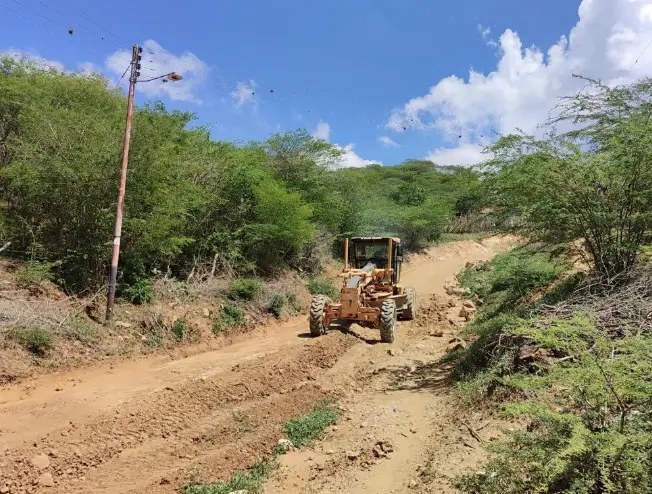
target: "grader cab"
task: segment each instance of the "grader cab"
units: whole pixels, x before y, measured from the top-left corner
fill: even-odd
[[[381,237],[355,237],[345,240],[344,253],[344,269],[341,275],[344,280],[338,301],[332,301],[323,295],[316,295],[312,301],[309,318],[311,336],[319,336],[325,334],[329,327],[334,323],[347,327],[354,323],[380,330],[381,341],[388,343],[394,342],[397,319],[411,320],[415,317],[416,303],[416,291],[410,287],[403,287],[400,283],[401,266],[403,259],[403,248],[399,238]]]

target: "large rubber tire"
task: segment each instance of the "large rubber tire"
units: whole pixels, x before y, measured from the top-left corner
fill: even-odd
[[[381,341],[384,343],[391,343],[394,341],[397,322],[397,310],[395,301],[391,299],[383,302],[381,309],[380,322],[380,331]]]
[[[417,301],[415,288],[410,287],[405,288],[405,292],[407,296],[407,302],[406,307],[402,310],[402,319],[407,320],[412,320],[416,317]]]
[[[318,295],[314,297],[310,307],[309,319],[310,335],[316,337],[326,334],[326,328],[323,323],[324,308],[330,301],[328,298],[322,295]]]

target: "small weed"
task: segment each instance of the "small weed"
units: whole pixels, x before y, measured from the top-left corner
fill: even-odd
[[[249,470],[237,472],[229,479],[223,482],[203,484],[194,481],[184,488],[183,494],[229,494],[240,491],[245,491],[251,494],[262,494],[264,483],[273,470],[278,467],[276,457],[286,453],[288,449],[280,444],[274,447],[272,456],[265,460],[257,462]],[[313,408],[309,414],[303,417],[289,421],[285,426],[285,432],[294,446],[303,446],[308,445],[321,436],[326,428],[336,422],[339,416],[334,400],[325,400]],[[233,418],[236,423],[236,435],[252,430],[249,417],[245,412],[237,411],[233,413]]]
[[[43,356],[46,351],[52,347],[53,343],[53,336],[51,332],[43,328],[34,328],[14,327],[8,331],[8,337],[18,343],[32,353]]]
[[[313,408],[310,413],[303,417],[291,420],[285,424],[285,433],[292,444],[298,447],[311,445],[317,439],[321,437],[327,427],[336,423],[339,417],[339,413],[333,401],[324,401]]]
[[[230,284],[230,291],[229,296],[234,299],[240,299],[250,301],[257,298],[263,294],[263,284],[259,281],[254,279],[244,278],[242,279],[232,280]]]
[[[248,471],[235,473],[230,479],[224,482],[205,484],[198,484],[194,483],[187,486],[183,489],[183,494],[228,494],[239,491],[245,491],[251,494],[258,494],[262,492],[263,485],[266,479],[269,475],[276,467],[276,463],[272,460],[268,460],[255,463]]]
[[[250,418],[247,413],[240,411],[234,411],[233,414],[233,419],[235,423],[234,429],[234,433],[237,437],[254,429],[253,428]]]
[[[213,333],[216,334],[223,332],[234,326],[241,326],[245,324],[245,318],[241,308],[226,304],[220,307],[220,308],[218,317],[213,321],[212,328]]]
[[[141,327],[143,331],[143,338],[144,344],[148,347],[156,347],[161,345],[165,342],[165,337],[168,327],[163,316],[160,314],[150,314],[146,319],[141,322]]]
[[[291,293],[287,293],[287,298],[288,304],[292,310],[296,313],[301,311],[301,305],[296,294],[289,292]]]
[[[273,314],[277,318],[282,316],[285,307],[287,302],[287,298],[286,294],[281,292],[282,293],[277,293],[273,295],[268,305],[268,311]]]
[[[309,292],[313,295],[324,295],[330,298],[336,298],[340,291],[336,288],[331,280],[326,278],[314,278],[309,280],[307,286]]]
[[[72,317],[65,325],[64,335],[67,337],[75,340],[86,345],[90,345],[99,342],[102,337],[96,326],[88,320],[76,317]]]
[[[154,298],[154,289],[151,280],[144,278],[140,278],[135,283],[125,287],[122,291],[121,296],[125,299],[134,304],[140,305],[141,304],[147,304],[152,302]]]
[[[187,322],[185,318],[178,318],[172,323],[171,331],[175,338],[179,341],[183,340],[186,330],[187,326]]]
[[[31,286],[39,286],[47,281],[53,281],[54,277],[52,270],[61,264],[61,262],[28,261],[17,269],[14,274],[18,287],[27,288]]]

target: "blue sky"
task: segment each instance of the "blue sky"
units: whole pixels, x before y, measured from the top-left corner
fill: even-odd
[[[491,140],[492,132],[507,132],[517,127],[533,131],[559,96],[575,89],[570,73],[575,71],[619,83],[651,72],[652,51],[645,53],[652,36],[652,0],[459,0],[455,2],[375,0],[316,2],[293,0],[247,2],[195,0],[180,2],[105,0],[0,0],[0,51],[27,54],[75,69],[93,67],[115,80],[127,65],[131,43],[143,44],[155,54],[144,53],[143,78],[176,69],[186,77],[174,87],[156,82],[140,85],[137,102],[158,96],[171,108],[194,110],[202,123],[211,123],[215,139],[241,140],[262,139],[276,131],[303,127],[350,151],[348,166],[364,165],[369,160],[391,165],[408,158],[430,158],[444,164],[468,164],[481,160],[480,149]]]

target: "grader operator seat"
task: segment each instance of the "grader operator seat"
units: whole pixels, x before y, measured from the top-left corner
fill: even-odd
[[[390,243],[388,238],[380,237],[354,237],[349,240],[348,251],[349,258],[348,263],[352,268],[364,270],[370,263],[375,266],[371,269],[392,269],[391,279],[387,278],[393,285],[400,283],[400,269],[403,258],[403,250],[399,238],[391,238],[391,256],[389,255]]]

